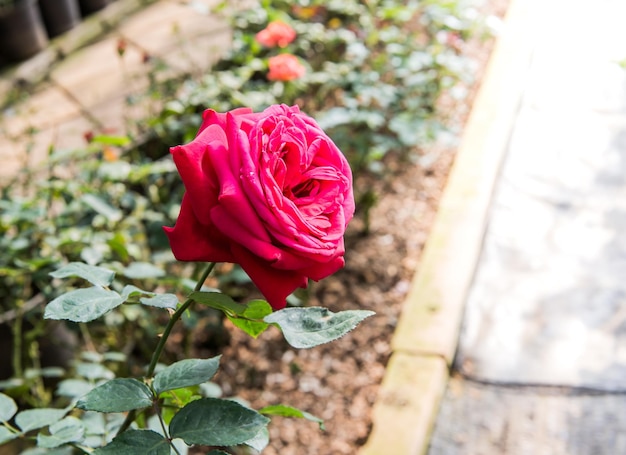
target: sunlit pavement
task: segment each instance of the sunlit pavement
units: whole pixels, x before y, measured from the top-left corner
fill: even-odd
[[[513,0],[505,27],[470,120],[439,215],[394,340],[394,353],[375,412],[374,432],[363,454],[387,453],[418,454],[626,454],[626,317],[626,69],[619,64],[626,59],[626,29],[619,24],[626,15],[626,4],[613,0],[594,2],[554,0],[549,2]]]

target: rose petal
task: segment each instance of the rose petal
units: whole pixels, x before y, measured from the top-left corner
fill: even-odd
[[[213,150],[212,158],[219,157],[218,161],[226,155],[227,151],[224,146],[226,139],[224,132],[217,126],[210,126],[202,131],[193,142],[182,146],[173,147],[170,151],[186,189],[186,193],[192,201],[192,206],[199,221],[206,224],[211,223],[205,208],[216,204],[218,192],[216,175],[207,152]]]
[[[215,166],[216,179],[219,183],[220,191],[217,202],[208,208],[219,206],[220,210],[211,214],[211,222],[220,229],[223,234],[243,244],[249,248],[248,240],[254,241],[258,239],[267,243],[272,242],[257,213],[242,190],[242,180],[252,180],[256,178],[253,170],[241,172],[242,166],[235,159],[225,160],[217,148],[209,148],[208,153]],[[239,136],[237,130],[229,130],[230,134],[237,135],[236,139],[229,138],[229,155],[238,154],[240,148],[245,147],[245,143],[239,144],[237,139],[242,140]],[[243,230],[237,230],[237,238],[232,231],[232,226],[225,227],[222,222],[223,211],[228,212],[230,218],[238,219],[237,223]],[[212,211],[204,208],[207,213]]]
[[[167,227],[163,227],[168,237],[172,251],[177,260],[184,261],[232,262],[234,258],[228,247],[229,241],[214,226],[201,224],[195,216],[191,201],[186,193],[183,197],[180,213],[174,228]]]
[[[206,128],[212,125],[218,125],[221,129],[225,129],[226,125],[226,121],[227,113],[219,113],[211,109],[208,109],[203,112],[203,121],[201,125],[197,135],[198,135]],[[231,110],[229,113],[234,116],[243,116],[251,114],[256,115],[251,108],[242,107]]]
[[[311,259],[294,253],[284,245],[276,246],[270,241],[266,241],[258,238],[253,235],[235,218],[221,206],[216,206],[211,211],[211,216],[215,221],[215,225],[225,237],[229,237],[231,243],[237,243],[241,245],[251,253],[259,257],[259,259],[277,269],[292,270],[310,266]],[[323,260],[322,256],[317,258]]]
[[[245,249],[235,244],[231,247],[236,263],[240,265],[270,304],[274,310],[283,309],[286,305],[286,298],[299,287],[306,288],[308,283],[306,276],[296,271],[279,270],[255,256]]]
[[[329,262],[314,264],[309,267],[300,270],[300,272],[307,276],[314,281],[318,281],[331,275],[335,273],[339,270],[344,267],[345,263],[344,257],[340,256]]]

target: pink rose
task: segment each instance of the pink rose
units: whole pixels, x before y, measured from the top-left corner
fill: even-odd
[[[276,81],[288,81],[300,78],[305,74],[306,70],[297,57],[291,54],[279,54],[279,55],[269,58],[268,63],[269,71],[267,76],[269,80]]]
[[[274,309],[284,308],[286,297],[298,287],[307,287],[307,278],[319,280],[339,270],[344,264],[344,235],[346,227],[354,212],[351,171],[345,157],[312,118],[300,112],[297,106],[274,105],[257,114],[245,107],[222,114],[207,110],[196,138],[189,144],[173,147],[171,152],[186,189],[178,219],[174,228],[164,227],[177,260],[231,262],[241,265]]]
[[[266,28],[257,33],[255,37],[260,44],[267,47],[273,47],[277,46],[284,48],[295,39],[296,33],[294,29],[286,23],[279,21],[273,21],[268,24]]]

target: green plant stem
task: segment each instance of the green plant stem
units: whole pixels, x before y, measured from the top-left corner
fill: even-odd
[[[181,454],[172,442],[172,439],[169,434],[162,415],[160,410],[157,404],[155,402],[155,409],[163,434],[168,440],[170,444],[171,450],[173,450],[174,451],[176,455],[181,455]]]
[[[17,378],[23,378],[22,351],[22,339],[23,317],[24,316],[21,301],[18,304],[18,309],[14,324],[12,325],[13,345],[13,376]]]
[[[188,298],[175,312],[170,319],[161,337],[153,355],[146,374],[147,378],[152,376],[170,334],[175,324],[180,318],[190,307],[194,301]],[[200,291],[205,281],[214,268],[216,264],[215,262],[210,262],[207,266],[198,280],[194,288],[194,292]],[[135,418],[135,411],[133,410],[128,413],[125,420],[117,431],[117,436],[130,427]]]
[[[176,323],[189,307],[193,304],[193,300],[187,299],[175,312],[170,319],[161,337],[154,353],[150,364],[147,371],[147,376],[151,377],[155,369],[171,331]],[[194,292],[200,291],[206,279],[212,271],[216,264],[217,263],[211,262],[206,268],[197,283],[194,289]]]

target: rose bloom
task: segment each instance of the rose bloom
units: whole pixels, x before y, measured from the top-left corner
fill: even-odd
[[[193,142],[172,148],[171,152],[186,189],[179,216],[173,228],[165,227],[174,256],[181,261],[230,262],[240,264],[274,309],[286,306],[286,297],[299,287],[306,287],[308,279],[319,280],[339,270],[344,264],[344,233],[355,209],[351,172],[345,157],[313,119],[301,112],[297,106],[274,105],[259,113],[243,107],[223,114],[206,110],[199,131]]]
[[[305,74],[306,68],[302,65],[297,57],[291,54],[279,54],[279,55],[269,58],[268,62],[269,70],[267,78],[272,81],[288,81],[300,78]]]
[[[266,28],[257,33],[255,37],[260,44],[267,47],[273,47],[277,46],[284,48],[295,39],[296,33],[294,29],[286,23],[279,21],[273,21],[268,24]]]

